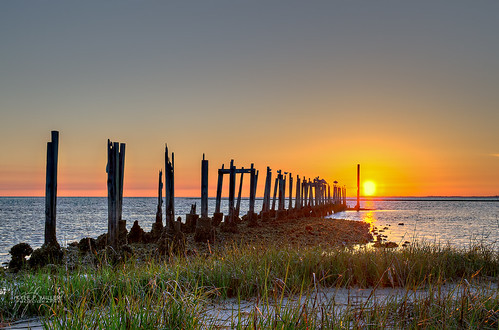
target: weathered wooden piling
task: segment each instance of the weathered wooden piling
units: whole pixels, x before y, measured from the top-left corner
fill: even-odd
[[[243,180],[244,174],[244,167],[242,167],[242,171],[240,173],[240,182],[239,187],[237,200],[235,210],[235,216],[236,218],[239,217],[240,213],[241,195],[242,193]]]
[[[222,164],[222,168],[218,170],[218,176],[217,189],[216,204],[215,209],[215,213],[219,213],[220,212],[221,200],[222,191],[223,183],[223,176],[224,164]]]
[[[201,217],[208,217],[208,160],[205,160],[205,155],[203,154],[202,166],[201,175],[202,180],[201,181]]]
[[[270,202],[271,182],[271,176],[272,176],[270,167],[267,166],[266,177],[264,189],[264,194],[262,204],[261,216],[262,220],[267,220],[268,218],[268,213],[270,209]]]
[[[192,204],[191,205],[190,213],[186,214],[185,220],[186,218],[185,225],[185,230],[190,233],[195,231],[195,230],[197,226],[197,221],[199,217],[199,216],[196,212],[196,203]]]
[[[278,175],[275,180],[274,189],[272,205],[272,211],[275,211],[276,201],[277,190],[279,182],[279,173]],[[280,173],[280,171],[278,171],[276,172]]]
[[[108,190],[108,244],[114,247],[117,246],[119,235],[119,222],[122,218],[122,209],[123,187],[124,173],[125,151],[125,143],[112,142],[108,140],[107,148],[108,150],[108,161],[107,168],[108,178],[107,182]]]
[[[212,219],[208,217],[208,160],[205,160],[205,156],[203,153],[203,158],[201,166],[201,217],[196,220],[195,233],[194,237],[195,241],[199,242],[214,241],[214,231],[212,227]]]
[[[177,231],[177,227],[175,224],[175,215],[174,200],[175,196],[174,191],[174,152],[171,153],[171,161],[170,158],[168,148],[165,143],[165,221],[169,231]]]
[[[293,180],[292,173],[289,173],[289,198],[288,209],[291,210],[292,208],[292,202],[293,184]]]
[[[331,204],[332,203],[331,196],[331,191],[329,183],[327,186],[327,200],[328,204]]]
[[[46,175],[45,207],[45,226],[44,245],[57,244],[56,233],[56,215],[57,193],[57,177],[58,157],[59,135],[59,131],[51,131],[51,142],[47,142],[47,152]]]
[[[302,187],[303,192],[302,194],[303,198],[302,201],[302,205],[303,207],[307,207],[308,205],[308,182],[306,178],[304,176]]]
[[[258,172],[254,169],[254,165],[252,162],[250,169],[250,193],[249,200],[248,221],[248,225],[251,226],[255,226],[257,223],[257,218],[255,212],[254,213],[255,208],[256,192],[258,176]]]
[[[314,202],[312,201],[314,201],[313,190],[314,185],[312,181],[311,180],[310,178],[309,181],[309,185],[308,183],[309,189],[309,206],[313,207],[314,206]]]
[[[255,177],[255,199],[256,197],[256,193],[258,185],[259,170],[256,170]]]
[[[314,178],[314,182],[315,198],[315,203],[313,203],[317,206],[320,205],[320,195],[321,193],[320,188],[320,183],[317,177],[315,180]]]
[[[296,194],[295,205],[295,209],[300,209],[301,207],[301,181],[299,176],[297,176],[296,187]]]
[[[125,154],[125,150],[126,146],[124,142],[120,144],[119,157],[119,185],[118,194],[119,192],[118,201],[118,221],[122,221],[122,216],[123,196],[123,192],[124,174]]]
[[[286,179],[286,171],[283,175],[281,171],[278,171],[279,185],[278,209],[276,214],[276,218],[279,219],[284,219],[286,215],[285,204]]]
[[[236,168],[234,165],[234,160],[231,160],[230,164],[229,183],[229,213],[228,220],[229,225],[234,223],[235,209],[234,204],[235,196],[236,174]]]
[[[285,189],[285,185],[282,173],[281,174],[281,170],[280,170],[276,172],[278,172],[279,185],[278,190],[279,188],[278,195],[278,211],[280,211],[284,210],[284,200],[285,196],[284,195]]]
[[[163,189],[162,174],[162,170],[159,171],[158,188],[158,195],[157,206],[156,219],[156,223],[161,223],[162,225],[162,208],[163,202],[162,193]]]
[[[358,212],[360,209],[360,164],[357,164],[357,203],[355,207],[356,208]]]

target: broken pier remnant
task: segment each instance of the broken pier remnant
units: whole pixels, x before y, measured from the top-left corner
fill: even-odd
[[[175,225],[175,217],[174,200],[175,196],[174,191],[174,152],[171,153],[171,161],[169,153],[168,147],[165,143],[165,219],[166,225],[169,231],[179,231],[179,225]]]
[[[123,188],[124,176],[125,148],[125,143],[111,142],[109,139],[107,145],[108,157],[107,170],[108,178],[107,182],[108,192],[108,244],[114,247],[117,247],[119,232],[119,224],[122,219]]]
[[[51,131],[51,142],[47,142],[46,180],[45,203],[45,226],[44,245],[57,244],[56,233],[56,214],[57,192],[57,177],[58,157],[59,135],[59,131]]]

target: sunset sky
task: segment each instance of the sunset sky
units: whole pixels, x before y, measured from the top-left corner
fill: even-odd
[[[0,196],[43,196],[45,187],[45,156],[51,130],[60,130],[58,196],[106,196],[106,139],[127,143],[124,196],[156,196],[158,171],[164,167],[164,143],[176,154],[176,196],[199,196],[202,154],[210,161],[210,198],[216,194],[216,169],[234,159],[237,166],[249,167],[252,161],[260,172],[257,195],[262,196],[266,166],[308,177],[317,176],[346,185],[349,196],[355,195],[357,162],[361,164],[362,180],[375,182],[377,196],[474,196],[499,195],[499,1],[420,0],[416,1],[229,1],[2,1],[0,5]]]

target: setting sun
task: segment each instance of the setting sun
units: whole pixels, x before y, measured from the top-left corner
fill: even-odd
[[[370,181],[365,181],[363,185],[364,191],[364,195],[367,196],[371,196],[375,194],[376,190],[376,186],[374,182]]]

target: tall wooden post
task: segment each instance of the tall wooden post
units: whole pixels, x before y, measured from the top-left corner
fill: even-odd
[[[57,193],[57,177],[58,157],[59,131],[51,131],[51,142],[47,142],[47,152],[46,175],[45,207],[45,226],[44,245],[57,244],[56,233],[56,215]]]
[[[280,171],[277,172],[279,172],[278,176],[279,180],[279,191],[278,206],[278,210],[284,210],[284,198],[285,198],[284,194],[285,190],[285,183],[283,177],[283,176]]]
[[[344,187],[343,190],[343,205],[346,206],[346,187]]]
[[[249,214],[253,214],[254,213],[255,205],[256,192],[257,180],[257,174],[253,163],[251,164],[250,173],[250,189],[249,210]]]
[[[331,204],[331,191],[329,183],[327,186],[327,203],[330,204]]]
[[[272,205],[272,211],[276,210],[275,209],[276,203],[276,199],[277,191],[279,180],[279,174],[278,174],[275,180],[274,189]],[[280,173],[280,171],[277,171],[277,173]]]
[[[296,189],[295,207],[295,209],[300,209],[301,207],[301,181],[299,176],[297,176]]]
[[[250,196],[249,200],[248,221],[250,226],[255,226],[257,223],[257,218],[254,211],[255,209],[256,190],[257,186],[258,174],[259,173],[255,170],[253,162],[251,165],[250,174]]]
[[[324,205],[326,204],[327,195],[326,184],[323,182],[321,185],[321,204]]]
[[[292,173],[289,173],[289,202],[288,209],[291,210],[292,208],[292,200],[293,184],[293,180]]]
[[[236,171],[236,167],[234,166],[234,162],[232,159],[230,165],[229,187],[229,223],[232,224],[234,223],[235,207],[234,209],[235,191]]]
[[[122,216],[123,196],[124,173],[125,155],[125,151],[126,147],[125,143],[120,143],[119,156],[119,172],[118,195],[118,221],[122,221]]]
[[[115,197],[116,193],[115,188],[115,174],[116,176],[115,165],[116,157],[113,148],[113,144],[108,138],[108,143],[107,147],[108,155],[107,171],[108,175],[107,185],[108,189],[108,244],[113,246],[116,244],[117,222],[115,208],[116,210],[116,204]]]
[[[208,160],[205,160],[205,156],[203,153],[203,158],[201,166],[201,217],[203,218],[207,218],[208,216]]]
[[[307,206],[308,200],[308,183],[305,177],[304,177],[302,185],[303,194],[302,192],[302,206],[305,207]]]
[[[107,183],[108,187],[108,243],[115,248],[117,245],[119,228],[118,224],[122,217],[123,189],[125,154],[125,143],[111,142],[109,139],[107,146],[108,152],[108,162],[107,167],[108,179]]]
[[[316,179],[314,180],[315,198],[315,205],[318,206],[320,202],[320,184],[318,180]]]
[[[240,175],[240,183],[238,192],[238,196],[236,204],[235,212],[235,216],[239,218],[240,210],[241,197],[243,182],[244,172],[241,172]],[[242,167],[242,170],[244,170],[244,167]]]
[[[216,202],[215,213],[220,213],[221,205],[221,201],[223,182],[223,176],[224,164],[222,164],[222,166],[221,170],[218,171],[218,176],[217,191]]]
[[[308,191],[309,198],[309,202],[308,200],[309,206],[313,206],[313,183],[312,179],[309,179],[308,184],[309,193]]]
[[[173,231],[175,230],[175,226],[174,222],[175,220],[174,197],[174,153],[172,152],[170,161],[168,148],[165,143],[165,217],[168,230]]]
[[[262,206],[262,212],[266,212],[270,210],[270,200],[271,180],[271,176],[272,176],[270,167],[267,167],[266,180],[265,182],[264,195]]]
[[[360,164],[357,164],[357,203],[355,207],[357,210],[358,212],[360,209]]]
[[[162,206],[163,202],[162,195],[163,189],[162,174],[162,170],[159,171],[158,190],[157,210],[156,217],[156,223],[161,223],[162,225]]]
[[[255,199],[256,197],[256,193],[258,185],[259,170],[256,170],[255,177],[255,188],[254,186],[255,194]]]

